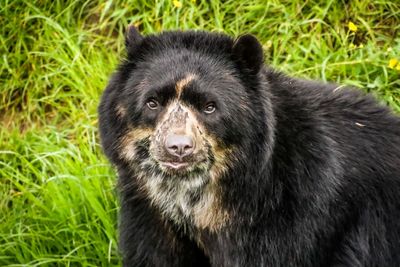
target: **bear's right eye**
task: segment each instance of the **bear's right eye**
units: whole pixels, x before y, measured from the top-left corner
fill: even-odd
[[[152,110],[156,110],[158,108],[159,104],[156,100],[152,99],[148,100],[146,104],[148,108]]]

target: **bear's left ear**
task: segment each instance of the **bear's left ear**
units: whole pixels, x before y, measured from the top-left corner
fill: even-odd
[[[233,54],[235,59],[239,60],[240,64],[243,64],[246,69],[252,74],[257,74],[260,70],[262,66],[263,62],[263,52],[262,47],[254,35],[246,34],[241,36],[236,39],[233,45]]]
[[[129,25],[126,30],[125,37],[125,42],[126,50],[128,53],[128,55],[133,55],[136,49],[139,44],[143,39],[143,37],[138,30],[134,25]]]

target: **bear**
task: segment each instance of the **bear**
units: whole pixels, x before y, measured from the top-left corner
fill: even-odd
[[[125,34],[126,55],[112,76],[102,96],[99,107],[99,130],[103,151],[118,173],[118,190],[120,199],[119,242],[123,266],[305,266],[400,266],[400,119],[388,108],[379,103],[375,98],[355,88],[291,77],[264,64],[262,44],[252,34],[245,34],[235,38],[224,34],[201,31],[168,31],[156,34],[143,35],[132,25]]]

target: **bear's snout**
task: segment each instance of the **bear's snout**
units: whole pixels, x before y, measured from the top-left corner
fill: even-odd
[[[164,145],[165,149],[168,153],[171,156],[179,158],[179,161],[182,161],[185,157],[189,156],[193,153],[194,149],[194,141],[192,137],[188,135],[169,134],[166,138],[165,141]]]

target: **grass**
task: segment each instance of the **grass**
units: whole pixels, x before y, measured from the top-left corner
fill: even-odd
[[[293,76],[319,79],[357,86],[376,95],[383,102],[400,113],[400,2],[387,0],[365,1],[272,0],[224,1],[207,0],[171,1],[118,0],[114,1],[80,1],[2,0],[0,4],[0,52],[0,235],[0,266],[118,266],[120,262],[117,250],[116,230],[118,203],[115,192],[115,174],[104,157],[99,146],[96,110],[101,93],[118,61],[123,55],[123,31],[130,22],[136,24],[144,34],[170,29],[198,29],[225,32],[232,35],[248,32],[256,35],[263,44],[267,63]]]

